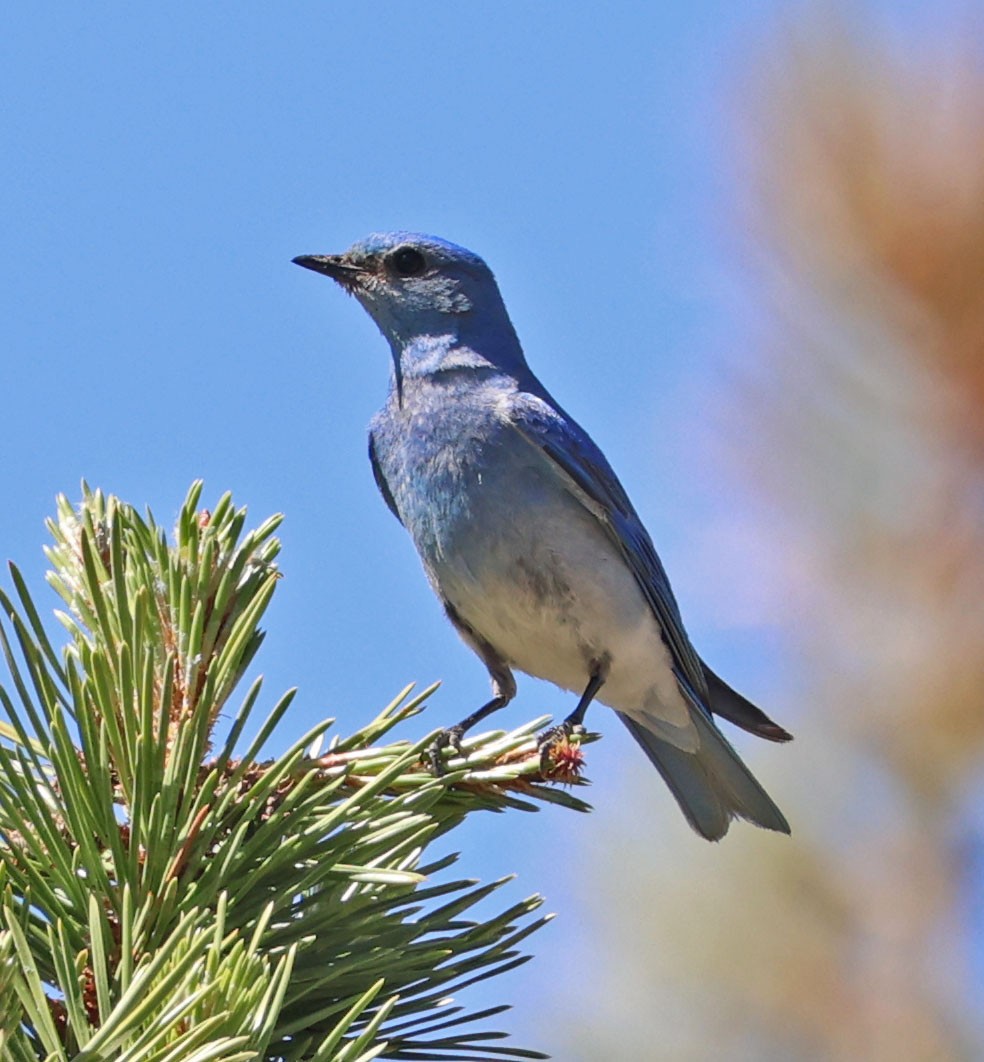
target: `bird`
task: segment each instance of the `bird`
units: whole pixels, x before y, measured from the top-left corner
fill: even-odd
[[[709,841],[721,839],[735,816],[772,831],[790,833],[787,820],[715,723],[716,716],[769,741],[788,742],[792,735],[720,678],[696,653],[685,630],[676,599],[650,536],[601,450],[582,427],[558,404],[530,368],[492,272],[480,256],[447,240],[415,232],[373,233],[339,254],[298,255],[293,263],[333,279],[363,306],[388,342],[393,359],[387,401],[369,423],[369,456],[376,484],[389,509],[410,534],[432,587],[457,633],[486,665],[493,697],[459,723],[442,731],[430,750],[434,769],[441,773],[449,750],[460,752],[463,733],[510,702],[517,693],[514,669],[581,696],[568,718],[539,737],[543,757],[566,736],[582,732],[586,708],[595,700],[613,708],[664,780],[692,828]]]

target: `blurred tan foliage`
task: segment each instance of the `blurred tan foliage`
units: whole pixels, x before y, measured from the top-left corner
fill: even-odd
[[[936,813],[948,814],[984,754],[984,179],[984,72],[971,49],[924,44],[903,56],[868,34],[827,30],[790,41],[754,97],[748,156],[751,173],[750,219],[769,244],[780,325],[760,369],[757,388],[741,399],[756,418],[742,438],[761,447],[748,473],[808,531],[817,629],[804,632],[838,698],[852,701],[851,720],[918,799],[943,802]],[[832,659],[851,669],[850,677],[828,673]]]
[[[783,554],[787,628],[797,661],[796,687],[786,693],[800,714],[777,714],[797,735],[784,779],[772,755],[763,776],[794,824],[791,843],[738,828],[710,855],[689,837],[652,854],[648,878],[610,874],[624,845],[639,862],[636,828],[614,839],[606,863],[607,921],[601,931],[618,957],[597,1015],[578,1027],[578,1059],[970,1059],[984,1057],[982,1026],[967,954],[966,845],[975,842],[967,804],[984,762],[984,101],[983,38],[963,34],[959,45],[921,40],[906,47],[871,28],[815,19],[748,58],[750,89],[740,96],[741,219],[750,235],[742,264],[769,317],[756,366],[744,366],[732,402],[727,450],[744,455],[743,474],[764,511],[761,546]]]

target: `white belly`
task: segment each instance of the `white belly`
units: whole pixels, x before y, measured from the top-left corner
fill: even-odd
[[[473,543],[468,535],[458,535],[453,546],[430,571],[431,578],[467,624],[493,646],[509,665],[579,694],[598,669],[608,674],[597,700],[644,723],[647,727],[681,748],[695,748],[697,739],[687,704],[674,677],[670,654],[650,607],[631,572],[597,521],[571,496],[566,504],[529,508],[520,523],[499,522],[494,528],[485,524]]]

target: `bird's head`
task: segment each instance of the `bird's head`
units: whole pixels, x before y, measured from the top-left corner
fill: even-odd
[[[510,359],[522,356],[493,274],[481,258],[466,249],[436,237],[406,232],[372,234],[338,255],[303,255],[292,260],[297,264],[330,277],[358,299],[390,343],[398,363],[422,357],[437,344],[449,349],[465,346],[488,356],[495,365],[500,356]]]

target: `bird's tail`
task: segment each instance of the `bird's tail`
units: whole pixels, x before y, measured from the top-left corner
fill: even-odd
[[[729,743],[702,710],[692,709],[693,720],[699,736],[699,747],[693,752],[682,751],[654,735],[635,719],[620,713],[620,717],[667,784],[692,828],[708,840],[718,840],[726,834],[732,818],[738,816],[765,828],[789,834],[790,830],[787,820]]]

